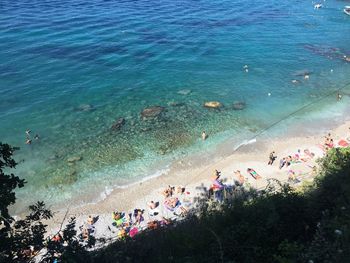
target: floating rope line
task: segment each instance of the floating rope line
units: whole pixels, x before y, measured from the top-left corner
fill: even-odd
[[[259,136],[265,132],[269,130],[273,127],[286,120],[290,118],[294,115],[307,108],[313,105],[318,103],[323,100],[343,90],[349,85],[350,85],[350,82],[344,85],[340,88],[336,90],[334,90],[315,100],[290,113],[284,117],[277,121],[273,123],[267,127],[256,134],[250,139],[247,141],[254,139]],[[238,149],[237,147],[236,151]]]

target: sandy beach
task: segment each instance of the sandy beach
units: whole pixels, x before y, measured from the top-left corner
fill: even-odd
[[[76,207],[69,205],[65,208],[55,212],[54,219],[48,222],[49,228],[48,233],[57,233],[61,224],[65,225],[70,217],[74,215],[77,219],[77,229],[85,223],[89,215],[99,218],[94,225],[96,238],[117,238],[118,229],[112,225],[112,212],[116,211],[128,213],[132,213],[135,208],[144,209],[145,224],[139,227],[144,229],[148,220],[161,219],[161,215],[168,218],[175,216],[163,207],[164,198],[161,193],[167,185],[185,187],[188,199],[192,199],[192,204],[190,208],[194,207],[193,200],[211,185],[210,177],[215,169],[221,172],[221,180],[228,185],[233,185],[234,175],[234,171],[240,170],[245,179],[245,187],[262,188],[267,185],[269,179],[276,179],[286,183],[288,179],[288,171],[292,170],[300,182],[296,185],[300,185],[305,181],[312,180],[313,176],[312,171],[317,159],[325,155],[319,146],[324,142],[324,136],[330,132],[336,145],[341,139],[350,139],[350,121],[344,120],[341,125],[332,124],[322,128],[316,133],[310,131],[308,126],[290,127],[290,136],[271,138],[267,136],[262,136],[253,143],[241,146],[231,154],[222,158],[215,158],[221,150],[227,152],[227,147],[218,146],[217,151],[211,160],[200,158],[185,159],[173,164],[167,173],[156,178],[140,183],[135,184],[126,189],[119,189],[115,190],[103,200],[94,204],[87,204]],[[302,153],[306,148],[316,156],[306,162],[301,162],[279,169],[279,160],[284,157],[296,154],[299,148]],[[159,202],[158,216],[151,218],[148,213],[147,203],[151,201]],[[263,178],[256,180],[247,173],[247,168],[252,168]],[[273,165],[268,165],[268,158],[271,151],[276,151],[277,158]],[[295,135],[296,131],[300,132],[300,136]]]

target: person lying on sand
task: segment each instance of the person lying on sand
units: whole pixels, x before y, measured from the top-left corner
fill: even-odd
[[[135,225],[136,224],[142,224],[140,223],[144,221],[143,213],[143,210],[139,209],[135,209],[134,212]]]
[[[216,170],[214,170],[214,173],[212,177],[211,175],[211,178],[212,184],[210,188],[214,191],[220,190],[224,188],[224,186],[220,179],[221,173],[220,171]]]
[[[235,177],[236,175],[237,181],[235,179],[234,181],[238,183],[238,186],[243,186],[244,182],[245,182],[245,178],[244,177],[241,173],[240,170],[236,170],[234,173]]]
[[[329,148],[333,148],[334,145],[333,140],[330,133],[329,132],[327,136],[325,136],[325,140],[323,145]]]
[[[221,172],[215,169],[212,176],[211,175],[211,180],[214,181],[219,179],[221,175]]]
[[[157,220],[153,220],[148,222],[147,221],[147,225],[148,229],[153,229],[151,230],[156,229],[157,229],[159,225],[159,222]]]
[[[290,166],[291,165],[292,157],[289,155],[290,156],[286,157],[286,164],[285,162],[286,167]]]
[[[162,193],[162,195],[166,198],[172,196],[174,192],[174,187],[171,187],[169,184],[168,186]]]
[[[87,224],[91,226],[94,224],[94,220],[92,216],[90,214],[87,220]]]
[[[225,187],[223,183],[219,180],[218,179],[213,181],[212,180],[212,184],[210,188],[214,191],[218,191],[223,189]]]
[[[62,243],[63,239],[61,233],[59,233],[55,235],[51,238],[51,241],[60,243],[61,241]]]
[[[179,202],[178,198],[174,197],[170,197],[166,199],[164,203],[164,204],[170,208],[175,208],[179,203]]]
[[[115,221],[119,220],[120,218],[121,220],[122,214],[118,212],[117,212],[112,212],[112,219]]]
[[[147,204],[150,209],[154,209],[159,205],[157,204],[158,202],[157,203],[153,201],[151,201],[148,203]]]
[[[295,184],[300,182],[296,177],[296,172],[293,170],[289,170],[287,174],[288,176],[288,182],[291,182]]]
[[[282,169],[286,163],[286,158],[285,157],[281,159],[279,163],[279,169]]]
[[[253,178],[257,180],[257,179],[261,179],[262,178],[254,169],[250,168],[248,168],[247,171]]]
[[[309,151],[311,150],[308,149],[304,149],[304,155],[301,155],[300,158],[301,161],[306,162],[312,159],[313,157],[314,159],[315,154]]]
[[[177,186],[176,189],[176,195],[181,195],[185,193],[185,188],[181,186]]]
[[[159,214],[158,205],[159,207],[159,202],[156,202],[152,201],[148,203],[147,204],[149,208],[149,215],[151,216],[155,216]]]
[[[171,219],[170,219],[163,217],[162,218],[160,221],[160,223],[162,226],[169,225],[172,223]]]
[[[84,226],[82,229],[82,233],[81,234],[82,238],[86,241],[88,240],[90,236],[89,231],[87,228],[87,227]]]
[[[164,205],[167,209],[174,212],[174,215],[179,216],[183,216],[187,213],[187,209],[181,205],[181,203],[178,198],[174,197],[171,197],[166,200],[165,199]],[[180,210],[180,212],[181,213],[177,214],[175,209],[178,207]]]
[[[333,148],[334,146],[334,144],[333,139],[330,139],[328,143],[325,143],[325,147],[326,146],[329,148]]]

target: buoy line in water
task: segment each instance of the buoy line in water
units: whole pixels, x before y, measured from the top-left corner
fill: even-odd
[[[339,92],[344,90],[347,86],[350,86],[350,82],[348,82],[340,88],[339,88],[328,93],[315,100],[314,100],[307,104],[290,113],[282,118],[271,124],[267,127],[258,132],[253,136],[245,140],[248,143],[243,143],[237,147],[235,147],[232,153],[236,152],[237,150],[243,146],[251,143],[255,143],[257,138],[258,137],[267,131],[271,129],[279,124],[284,121],[287,120],[296,114],[309,107],[320,102],[321,101],[326,99],[335,94],[339,94]],[[192,182],[199,175],[206,170],[204,170],[196,176],[192,178],[184,185],[186,186]],[[222,157],[217,161],[219,162],[226,158],[226,156]]]

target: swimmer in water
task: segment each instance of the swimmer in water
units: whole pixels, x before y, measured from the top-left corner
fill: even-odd
[[[342,95],[338,92],[337,93],[337,101],[340,101],[342,99]]]

